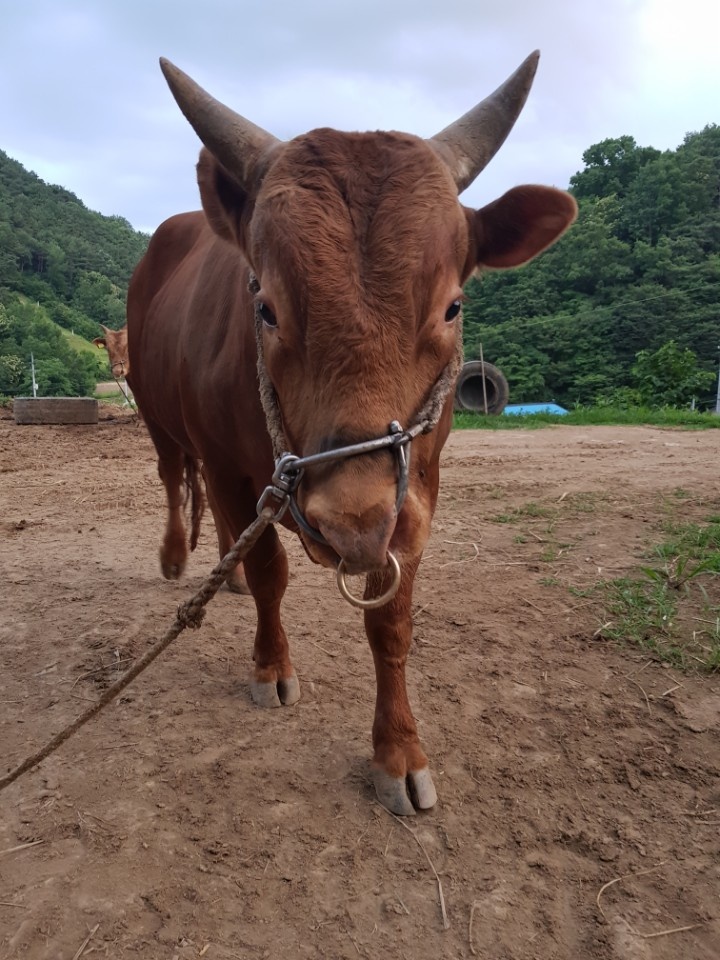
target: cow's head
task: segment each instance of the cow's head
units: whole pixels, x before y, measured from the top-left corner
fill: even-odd
[[[525,102],[537,65],[538,53],[531,55],[495,93],[428,141],[402,133],[343,133],[323,128],[283,143],[212,98],[177,68],[162,60],[162,68],[178,104],[205,145],[197,168],[205,216],[218,235],[241,248],[257,277],[265,363],[277,396],[290,452],[302,456],[384,435],[393,419],[405,427],[412,422],[456,352],[463,284],[477,267],[506,268],[523,264],[551,244],[575,220],[576,204],[566,192],[539,186],[519,186],[477,212],[461,205],[457,195],[472,182],[505,140]],[[313,558],[332,566],[340,555],[352,573],[384,567],[388,548],[405,557],[418,557],[426,541],[437,492],[438,456],[450,426],[451,397],[436,432],[413,441],[410,489],[399,519],[396,515],[396,463],[388,452],[365,455],[306,472],[297,496],[309,522],[321,531],[330,546],[305,542]]]
[[[115,331],[101,324],[104,336],[92,339],[93,344],[99,349],[105,348],[108,354],[108,358],[112,375],[116,379],[127,379],[129,372],[129,365],[127,339],[127,326]]]

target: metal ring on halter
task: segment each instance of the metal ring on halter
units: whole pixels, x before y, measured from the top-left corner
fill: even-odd
[[[393,572],[393,582],[386,592],[379,597],[368,599],[357,597],[350,593],[345,580],[345,562],[341,559],[337,568],[337,583],[342,596],[352,605],[362,609],[374,609],[382,606],[389,602],[396,594],[400,584],[401,576],[400,564],[394,555],[389,550],[387,556]]]

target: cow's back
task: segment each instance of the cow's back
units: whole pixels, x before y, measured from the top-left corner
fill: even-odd
[[[161,289],[194,247],[200,242],[207,231],[207,223],[204,215],[200,210],[173,216],[162,223],[152,236],[146,252],[133,273],[128,289],[128,313],[136,308],[141,312],[157,292]]]

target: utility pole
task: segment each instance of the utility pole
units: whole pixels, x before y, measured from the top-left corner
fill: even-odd
[[[482,378],[483,400],[484,408],[484,414],[488,416],[487,390],[485,372],[484,355],[482,341],[480,347],[481,372]]]
[[[31,351],[31,370],[32,382],[33,398],[37,398],[37,384],[35,374],[34,356]]]
[[[716,404],[715,411],[716,415],[720,415],[720,362],[719,360],[718,375],[718,381],[716,399]],[[720,352],[720,344],[718,347],[719,354]]]

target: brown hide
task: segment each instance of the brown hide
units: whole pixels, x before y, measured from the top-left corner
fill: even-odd
[[[575,218],[575,203],[566,193],[541,187],[521,187],[477,212],[460,206],[456,189],[469,173],[467,135],[457,165],[447,162],[452,126],[439,144],[402,133],[343,133],[322,128],[283,144],[220,105],[175,69],[164,65],[177,100],[206,143],[218,146],[227,170],[207,148],[200,155],[198,179],[204,212],[174,216],[157,230],[131,282],[128,300],[128,334],[135,396],[156,447],[170,512],[160,557],[165,576],[179,576],[187,554],[182,516],[183,458],[201,459],[212,510],[231,541],[253,520],[256,502],[273,473],[273,451],[258,391],[254,311],[260,309],[266,372],[277,397],[285,438],[292,453],[303,456],[385,434],[391,420],[410,425],[454,355],[458,333],[457,305],[465,280],[478,266],[509,267],[525,262],[553,242]],[[325,536],[326,546],[302,535],[312,559],[334,569],[340,557],[352,572],[368,572],[368,596],[377,595],[388,586],[387,550],[399,559],[403,576],[397,596],[379,611],[366,613],[366,627],[376,667],[378,690],[373,738],[375,783],[380,800],[398,814],[433,805],[436,795],[405,692],[404,667],[410,643],[412,582],[429,533],[438,492],[440,452],[451,426],[451,397],[434,432],[413,440],[409,492],[400,514],[396,515],[396,463],[386,451],[307,470],[296,496],[307,520]],[[267,706],[294,702],[300,694],[279,612],[287,578],[287,559],[273,527],[268,529],[244,564],[258,614],[252,689],[256,701]],[[248,286],[251,270],[261,287],[254,297]]]

